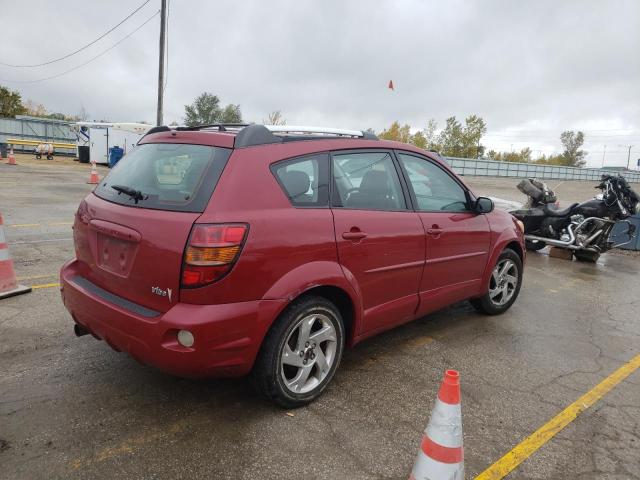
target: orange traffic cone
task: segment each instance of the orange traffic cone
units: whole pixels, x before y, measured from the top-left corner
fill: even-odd
[[[25,293],[31,292],[31,287],[26,287],[18,284],[13,266],[13,262],[10,258],[6,238],[4,232],[3,219],[0,213],[0,299]]]
[[[16,162],[13,151],[13,147],[11,147],[10,150],[7,164],[12,165],[16,165]]]
[[[461,412],[459,374],[456,370],[446,370],[432,414],[424,434],[419,452],[409,479],[414,480],[464,480],[463,441]]]
[[[100,182],[96,167],[96,165],[95,161],[92,161],[92,168],[91,170],[89,179],[87,183],[90,184],[97,184]]]

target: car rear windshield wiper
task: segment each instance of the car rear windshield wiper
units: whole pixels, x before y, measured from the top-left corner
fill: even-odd
[[[144,194],[139,190],[133,189],[133,188],[121,185],[111,185],[111,188],[117,191],[118,195],[123,193],[133,198],[136,204],[141,200],[144,200],[148,198],[148,196]]]

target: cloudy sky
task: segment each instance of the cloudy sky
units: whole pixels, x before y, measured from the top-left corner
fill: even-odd
[[[420,129],[432,117],[442,126],[448,116],[480,115],[487,121],[488,133],[482,142],[489,148],[507,150],[530,147],[535,154],[561,152],[559,133],[570,128],[585,131],[589,166],[601,166],[606,144],[606,165],[626,165],[627,145],[636,144],[631,153],[632,164],[640,157],[640,1],[548,1],[288,0],[245,0],[241,2],[170,0],[168,81],[165,93],[165,123],[183,120],[184,106],[205,90],[218,95],[224,103],[240,103],[245,120],[260,122],[270,111],[281,110],[289,124],[298,124],[382,129],[396,119]],[[0,84],[19,90],[23,97],[45,105],[49,110],[77,114],[83,106],[91,118],[118,121],[155,121],[159,19],[158,15],[100,58],[57,78],[27,83],[61,74],[92,59],[138,28],[159,9],[160,0],[150,0],[142,9],[112,33],[80,53],[65,60],[37,68],[16,68],[0,65]],[[64,1],[0,0],[3,24],[0,45],[0,63],[37,64],[66,55],[97,38],[132,12],[143,0]],[[397,89],[386,89],[391,78]]]

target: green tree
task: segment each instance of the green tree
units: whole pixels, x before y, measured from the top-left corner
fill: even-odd
[[[0,117],[10,117],[12,118],[18,115],[24,114],[26,110],[22,102],[20,93],[16,91],[12,91],[5,87],[0,86]]]
[[[242,123],[242,117],[240,107],[240,105],[230,104],[223,109],[220,122],[223,123]]]
[[[566,165],[566,161],[563,155],[543,155],[536,159],[535,163],[551,165],[555,165],[564,166]]]
[[[389,128],[384,130],[377,136],[382,139],[400,142],[405,143],[410,143],[411,136],[410,130],[410,126],[407,124],[401,126],[398,121],[394,121]]]
[[[423,131],[419,131],[412,135],[411,141],[410,143],[421,149],[427,149],[427,139]]]
[[[440,146],[442,155],[454,157],[462,157],[463,153],[463,147],[462,143],[463,131],[462,125],[456,120],[455,115],[446,119],[446,123],[445,127],[439,135],[438,138],[438,143]]]
[[[562,155],[565,161],[565,166],[582,167],[587,163],[584,159],[588,153],[580,149],[584,143],[584,136],[583,132],[579,131],[577,133],[573,131],[563,131],[560,137],[561,142],[564,148]]]
[[[242,118],[239,105],[230,104],[224,107],[220,106],[220,100],[217,96],[207,92],[204,92],[196,98],[191,105],[185,105],[185,124],[188,126],[202,125],[220,123],[242,123]]]
[[[487,132],[486,124],[482,118],[476,115],[471,115],[465,119],[464,127],[454,116],[447,119],[445,127],[438,137],[438,142],[442,154],[446,156],[466,158],[476,158],[484,154],[485,147],[481,145],[481,138]]]
[[[498,161],[512,162],[523,163],[530,163],[532,159],[531,158],[532,151],[527,147],[519,151],[507,152],[496,152],[495,150],[491,150],[486,154],[490,159]]]
[[[426,127],[422,131],[426,140],[426,149],[430,150],[441,151],[441,146],[439,145],[438,138],[436,133],[437,127],[437,123],[434,119],[430,119],[427,123]]]
[[[465,126],[462,131],[462,141],[463,157],[468,158],[478,158],[484,154],[484,146],[481,145],[481,138],[487,132],[486,124],[482,118],[475,115],[471,115],[465,119]]]
[[[63,120],[61,121],[67,120],[71,120],[71,117],[59,112],[54,112],[49,114],[48,113],[48,118],[54,119],[57,120]]]

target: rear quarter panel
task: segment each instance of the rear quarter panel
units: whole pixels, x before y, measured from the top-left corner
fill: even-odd
[[[275,161],[310,153],[300,148],[275,148],[283,145],[270,147],[248,148],[235,150],[231,157],[208,206],[197,223],[243,222],[250,224],[248,237],[238,261],[230,273],[221,280],[209,286],[192,290],[182,289],[181,300],[191,303],[226,303],[280,298],[291,299],[308,289],[320,285],[330,285],[342,288],[354,299],[354,290],[345,277],[338,262],[332,211],[328,208],[296,208],[291,205],[268,167]]]

